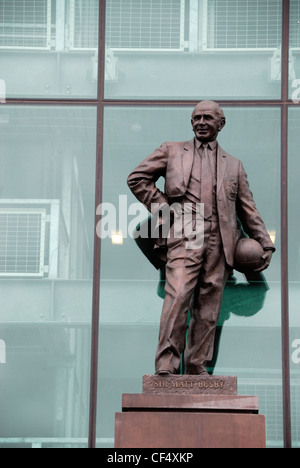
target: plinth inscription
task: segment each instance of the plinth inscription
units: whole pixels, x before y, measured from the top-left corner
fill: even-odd
[[[167,376],[145,375],[143,378],[143,394],[199,394],[232,395],[237,395],[237,378],[229,376],[208,376],[186,375],[171,375]]]

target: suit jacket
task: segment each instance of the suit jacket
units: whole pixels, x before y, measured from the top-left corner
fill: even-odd
[[[237,242],[241,236],[241,232],[238,228],[237,219],[239,219],[246,234],[260,243],[264,249],[276,250],[274,246],[254,202],[249,186],[246,173],[240,160],[227,153],[218,144],[217,149],[217,185],[216,198],[219,223],[225,257],[229,266],[234,267],[234,255]],[[136,167],[128,178],[128,186],[139,201],[145,205],[151,213],[151,204],[171,204],[183,197],[188,187],[194,160],[194,139],[187,142],[165,142]],[[160,176],[165,178],[164,192],[160,191],[155,185]]]

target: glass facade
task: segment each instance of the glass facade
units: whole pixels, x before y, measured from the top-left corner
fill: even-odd
[[[298,215],[298,170],[300,79],[299,73],[300,29],[300,0],[0,0],[0,273],[2,306],[0,310],[0,362],[1,398],[0,447],[113,447],[115,412],[120,411],[122,393],[141,393],[142,375],[154,373],[154,359],[162,304],[163,286],[158,272],[141,253],[133,238],[135,227],[148,216],[146,209],[137,202],[127,188],[126,179],[133,168],[164,141],[181,141],[192,139],[191,113],[196,103],[204,98],[220,101],[228,122],[219,137],[220,146],[243,161],[259,211],[277,248],[270,267],[258,282],[248,283],[242,274],[235,273],[235,280],[226,285],[213,360],[209,365],[215,375],[237,375],[239,394],[259,396],[260,413],[266,415],[267,447],[300,447],[299,422],[300,323],[298,311],[299,275]],[[100,217],[106,217],[101,229]]]
[[[113,63],[117,64],[117,70],[110,79],[106,81],[105,97],[115,99],[196,99],[200,96],[204,98],[227,99],[275,99],[280,97],[281,28],[282,18],[281,1],[267,1],[253,0],[247,1],[225,0],[159,0],[147,2],[136,1],[108,0],[107,5],[106,40],[108,58]]]
[[[25,437],[31,444],[39,444],[43,439],[76,438],[86,438],[88,432],[90,336],[91,321],[94,205],[94,180],[96,149],[96,131],[97,115],[95,107],[41,106],[17,106],[3,105],[0,109],[1,154],[0,247],[0,269],[2,296],[2,304],[0,318],[1,341],[4,347],[0,368],[2,385],[0,439],[2,445]]]

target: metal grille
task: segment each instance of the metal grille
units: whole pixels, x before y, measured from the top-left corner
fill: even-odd
[[[282,397],[282,383],[276,380],[272,381],[258,381],[255,383],[247,383],[246,379],[238,385],[239,394],[252,395],[257,395],[259,398],[259,402],[260,414],[266,415],[266,423],[267,441],[270,446],[281,446],[283,443],[283,429],[282,408],[283,404]],[[292,380],[291,391],[291,411],[293,416],[292,423],[293,439],[299,441],[300,437],[300,380]]]
[[[271,382],[264,381],[266,382],[248,383],[243,383],[238,385],[238,393],[242,395],[255,395],[259,397],[259,413],[266,416],[266,428],[267,444],[280,446],[282,444],[283,436],[282,406],[282,384],[277,381]]]
[[[0,276],[43,276],[44,272],[44,257],[46,210],[40,209],[33,210],[6,208],[0,208]]]
[[[291,0],[290,3],[290,47],[293,48],[300,48],[300,1],[298,0]]]
[[[108,47],[119,50],[183,50],[184,46],[184,0],[107,0],[107,9],[106,40]]]
[[[99,0],[71,0],[71,6],[70,11],[71,15],[70,26],[70,50],[92,50],[98,48],[98,34]]]
[[[204,33],[204,48],[211,49],[231,49],[235,50],[246,49],[275,49],[280,46],[281,42],[282,12],[282,4],[281,0],[205,0],[205,6],[207,21]]]
[[[50,49],[51,45],[51,0],[0,0],[0,48],[36,49]]]

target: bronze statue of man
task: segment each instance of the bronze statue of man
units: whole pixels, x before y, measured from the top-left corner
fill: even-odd
[[[195,137],[189,142],[168,142],[164,143],[136,167],[128,178],[128,185],[137,199],[153,212],[152,206],[171,205],[175,202],[184,208],[185,204],[194,207],[200,203],[204,203],[204,242],[194,248],[187,248],[187,239],[183,231],[181,237],[175,236],[172,227],[166,242],[167,254],[165,296],[161,318],[159,338],[155,362],[156,373],[160,375],[178,373],[184,346],[185,374],[207,374],[207,365],[213,355],[216,328],[220,312],[224,287],[230,273],[234,266],[234,256],[236,245],[241,236],[237,219],[249,237],[258,241],[264,250],[262,271],[268,267],[275,248],[255,204],[242,163],[222,149],[217,141],[218,133],[225,127],[226,120],[223,111],[217,103],[212,101],[202,101],[194,109],[191,122]],[[164,193],[157,188],[156,183],[160,177],[165,177]],[[191,313],[188,335],[186,340],[187,315],[189,308]],[[157,247],[162,245],[163,239],[157,238]],[[196,218],[196,208],[191,215]]]

